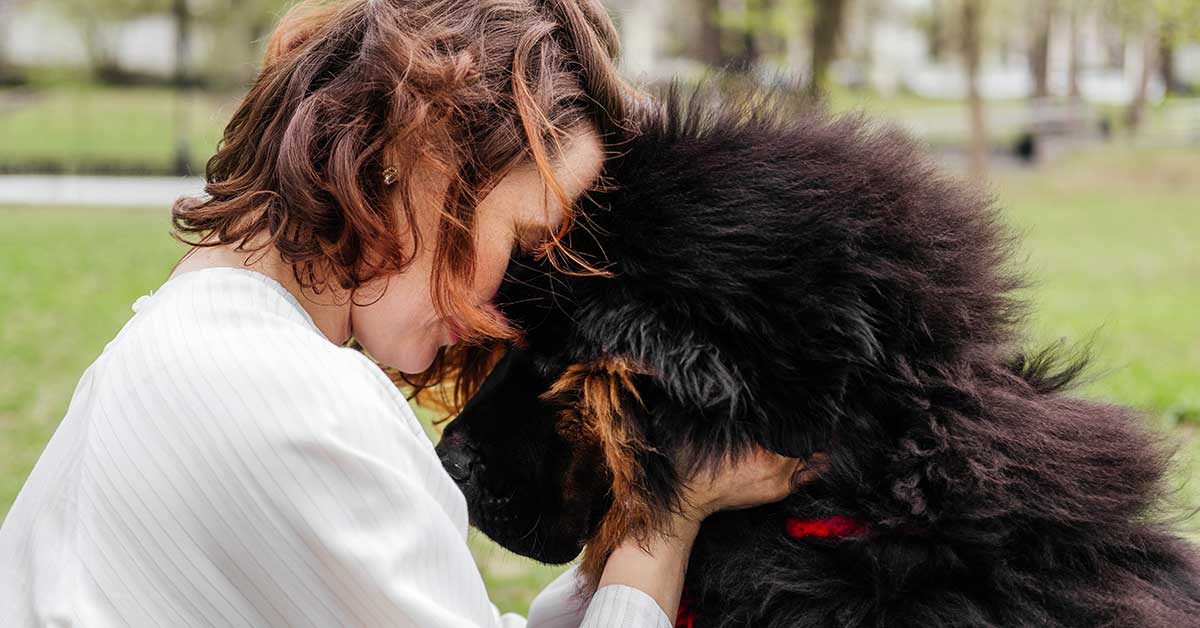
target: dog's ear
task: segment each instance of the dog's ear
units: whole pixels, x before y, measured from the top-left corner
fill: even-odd
[[[641,539],[662,528],[672,508],[674,478],[664,479],[656,476],[671,472],[671,464],[656,464],[651,472],[649,461],[660,454],[648,440],[638,418],[647,414],[634,380],[645,373],[631,361],[614,357],[604,357],[594,361],[570,365],[545,395],[546,400],[561,408],[559,431],[569,440],[586,439],[600,450],[611,481],[611,505],[588,545],[582,568],[586,579],[593,585],[597,582],[607,556],[626,536]]]
[[[594,361],[570,365],[544,396],[547,400],[563,409],[560,415],[560,430],[572,432],[578,437],[595,441],[602,450],[605,463],[612,477],[614,505],[632,511],[648,511],[645,460],[656,452],[635,417],[645,414],[644,405],[633,380],[642,372],[629,360],[613,357],[604,357]]]

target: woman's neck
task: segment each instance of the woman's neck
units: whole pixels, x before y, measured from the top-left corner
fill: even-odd
[[[176,266],[170,277],[206,268],[241,268],[261,273],[277,281],[291,293],[305,310],[325,337],[335,344],[344,344],[351,336],[351,299],[348,293],[339,289],[328,289],[318,295],[301,287],[293,274],[291,266],[282,259],[273,247],[253,254],[235,251],[231,244],[212,247],[193,247]]]

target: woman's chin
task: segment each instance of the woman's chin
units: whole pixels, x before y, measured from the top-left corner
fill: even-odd
[[[436,344],[424,343],[420,345],[390,347],[386,350],[378,353],[365,346],[364,347],[367,351],[379,364],[408,375],[414,375],[426,371],[432,364],[438,353],[438,348]]]

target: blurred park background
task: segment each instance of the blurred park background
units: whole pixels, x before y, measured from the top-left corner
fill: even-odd
[[[1036,283],[1027,296],[1036,304],[1029,342],[1093,341],[1097,364],[1083,394],[1138,406],[1179,452],[1174,494],[1180,514],[1200,505],[1200,250],[1200,0],[606,0],[622,33],[626,75],[646,85],[699,80],[715,67],[743,80],[807,92],[824,99],[833,111],[863,111],[911,130],[951,169],[993,192],[1025,239],[1020,262]],[[0,0],[0,517],[7,509],[64,412],[77,379],[130,316],[129,304],[164,281],[183,249],[170,236],[169,205],[176,195],[201,190],[204,167],[243,91],[255,75],[265,37],[288,3],[280,0]],[[537,589],[558,571],[512,557],[480,537],[471,541],[499,606],[522,612]],[[1200,538],[1195,517],[1180,524]]]

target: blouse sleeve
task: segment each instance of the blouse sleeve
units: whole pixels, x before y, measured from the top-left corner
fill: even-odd
[[[654,599],[641,590],[623,585],[610,585],[600,588],[590,600],[581,599],[578,593],[577,567],[572,567],[562,574],[537,596],[531,605],[528,628],[607,628],[611,626],[642,628],[671,628],[671,623],[665,613]]]

